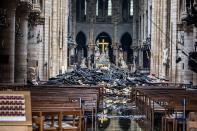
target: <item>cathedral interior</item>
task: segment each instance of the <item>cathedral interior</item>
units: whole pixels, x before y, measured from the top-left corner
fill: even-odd
[[[197,0],[0,0],[0,131],[115,131],[193,131],[197,130],[197,14]]]

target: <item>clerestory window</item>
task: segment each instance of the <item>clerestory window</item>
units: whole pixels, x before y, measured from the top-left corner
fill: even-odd
[[[133,16],[133,0],[130,0],[130,16]]]
[[[80,21],[85,21],[85,17],[87,12],[87,5],[86,0],[77,0],[76,3],[76,12],[77,20]]]
[[[112,1],[110,0],[108,0],[108,16],[111,16],[112,14]]]

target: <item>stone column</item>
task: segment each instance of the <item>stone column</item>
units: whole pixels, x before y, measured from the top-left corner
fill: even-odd
[[[75,41],[76,35],[76,30],[77,26],[76,19],[77,19],[76,16],[76,0],[70,0],[70,3],[72,3],[72,7],[70,11],[70,12],[72,16],[72,28],[73,26],[72,30],[72,34],[74,42],[76,45]],[[69,62],[69,66],[73,66],[71,64],[71,62],[72,64],[71,59],[75,58],[75,50],[76,46],[70,49],[70,51],[69,58],[70,56]]]
[[[59,54],[58,50],[59,46],[58,43],[59,45],[58,39],[59,41],[58,34],[59,34],[58,29],[58,1],[56,0],[57,1],[53,1],[52,4],[53,4],[52,9],[53,9],[52,12],[53,16],[52,14],[52,31],[51,35],[52,39],[51,49],[52,53],[51,51],[52,62],[51,60],[52,64],[52,68],[50,69],[52,69],[50,75],[50,77],[53,77],[57,75],[58,73],[59,75],[59,61],[58,54]]]
[[[197,85],[197,73],[193,72],[193,85]],[[193,38],[197,37],[196,36],[197,32],[197,27],[193,27]],[[194,38],[194,42],[196,42],[197,40],[196,38],[196,41]],[[194,47],[194,50],[192,51],[197,51]]]
[[[113,48],[113,54],[115,58],[114,60],[114,64],[117,65],[118,65],[119,60],[119,56],[118,51],[117,43],[114,43]]]
[[[38,22],[32,23],[34,22],[29,21],[30,23],[28,35],[27,55],[27,60],[28,58],[27,65],[27,80],[30,80],[39,78],[40,80],[44,80],[44,53],[43,48],[44,50],[43,39],[43,25],[41,25],[42,23],[40,22],[36,23]],[[39,21],[39,18],[35,18],[38,19],[35,21]],[[35,72],[31,69],[34,68],[35,70]],[[35,73],[35,75],[32,75],[32,73]],[[39,25],[36,24],[40,23],[39,24]]]
[[[36,69],[35,72],[32,70],[30,69],[32,68],[37,69],[37,64],[36,66],[35,62],[38,61],[38,56],[39,58],[38,53],[39,53],[38,50],[38,46],[36,38],[37,36],[37,25],[36,25],[31,22],[30,23],[28,36],[28,40],[27,51],[28,49],[27,56],[27,60],[28,58],[27,65],[27,80],[32,80],[32,78],[36,78],[37,76]],[[36,74],[32,76],[32,73],[35,73]]]
[[[68,22],[69,20],[69,9],[71,5],[70,5],[68,0],[66,1],[64,1],[63,6],[64,4],[63,16],[65,16],[65,18],[63,20],[63,26],[62,24],[63,28],[63,66],[62,64],[63,68],[63,72],[67,71],[67,62],[68,64],[67,57],[68,47],[67,43],[68,43],[67,39],[68,33],[71,33],[67,30],[69,29],[68,26],[70,26]]]
[[[93,19],[91,19],[89,25],[89,34],[88,47],[88,68],[90,68],[91,59],[91,55],[95,52],[93,52],[94,42],[93,38],[94,30],[94,26]]]
[[[127,62],[128,52],[123,50],[123,59],[126,63]]]
[[[118,58],[119,60],[118,49],[118,42],[117,38],[118,28],[117,30],[118,26],[117,20],[114,20],[114,26],[113,31],[114,29],[113,37],[114,37],[112,45],[113,49],[113,55],[115,56],[114,63],[114,64],[118,65],[118,60],[119,62]]]
[[[88,68],[92,68],[91,61],[91,55],[95,54],[94,53],[94,45],[89,43],[88,48]]]
[[[112,12],[111,21],[113,25],[113,36],[112,40],[113,40],[112,42],[113,54],[115,57],[114,64],[118,65],[118,55],[119,57],[118,53],[118,49],[117,46],[118,48],[118,43],[119,43],[117,39],[118,27],[118,23],[120,19],[119,20],[121,13],[118,12],[120,11],[118,7],[118,6],[122,4],[119,3],[120,1],[115,0],[117,1],[112,0]]]
[[[44,25],[37,25],[38,30],[39,28],[37,36],[38,49],[39,47],[38,52],[39,52],[38,55],[38,66],[37,64],[38,68],[38,77],[40,80],[44,80],[44,53],[43,48],[44,50],[43,39],[43,31]]]
[[[91,64],[91,57],[94,53],[94,48],[95,44],[94,37],[94,30],[96,19],[96,0],[86,0],[87,2],[87,11],[86,18],[86,22],[89,23],[89,27],[88,42],[88,66],[90,69],[92,65]]]
[[[15,18],[16,4],[13,0],[11,4],[8,2],[7,14],[6,23],[9,25],[3,30],[2,35],[3,40],[1,42],[0,53],[1,59],[5,59],[3,60],[1,60],[0,67],[0,82],[5,83],[14,83],[14,59],[15,51],[14,53],[15,45]]]
[[[192,27],[187,27],[185,28],[184,39],[184,46],[183,51],[188,53],[193,51],[193,46],[191,46],[191,43],[193,43],[193,39],[194,39],[193,35],[193,31]],[[182,53],[184,63],[183,78],[183,83],[186,84],[190,84],[190,82],[193,82],[193,70],[192,72],[189,68],[188,61],[188,57],[183,54]]]
[[[16,23],[16,37],[15,54],[15,82],[18,83],[26,83],[27,77],[27,52],[28,34],[28,18],[29,12],[28,14],[27,10],[20,10],[20,11],[16,13],[18,13],[18,23]],[[22,8],[24,7],[19,7]]]
[[[158,70],[157,72],[158,66],[157,67],[158,60],[158,53],[157,49],[158,39],[158,34],[159,34],[157,30],[158,30],[156,25],[158,25],[158,15],[159,17],[158,12],[159,14],[158,9],[158,1],[156,0],[152,0],[152,22],[153,20],[152,24],[151,37],[152,35],[151,42],[151,53],[152,51],[151,56],[151,74],[157,74]],[[153,22],[156,24],[155,26],[153,23]]]

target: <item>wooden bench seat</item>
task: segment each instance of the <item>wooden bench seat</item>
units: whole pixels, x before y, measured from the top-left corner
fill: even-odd
[[[1,89],[4,90],[10,89],[13,90],[27,90],[31,92],[32,110],[33,122],[37,124],[40,128],[39,129],[40,131],[47,130],[53,130],[78,131],[82,131],[83,129],[84,124],[82,124],[85,118],[84,117],[84,112],[92,112],[92,116],[95,116],[95,120],[96,118],[96,111],[99,105],[99,98],[102,96],[103,92],[103,87],[95,86],[60,86],[54,85],[32,86],[30,87],[22,85],[10,85]],[[72,128],[67,128],[69,127],[64,128],[61,123],[64,116],[70,116],[70,115],[74,117],[75,123]],[[52,127],[51,125],[49,129],[44,129],[44,124],[48,120],[52,122]],[[60,123],[58,127],[54,127],[54,121],[57,121],[57,119]]]
[[[81,129],[82,125],[81,124],[83,116],[83,111],[81,107],[81,103],[80,102],[76,102],[72,103],[72,102],[65,103],[64,101],[59,101],[57,104],[54,99],[54,101],[47,101],[41,100],[43,101],[38,101],[41,103],[34,103],[32,110],[33,113],[32,114],[33,116],[37,116],[38,119],[37,120],[33,120],[39,125],[40,129],[40,131],[47,130],[63,130],[62,121],[64,116],[69,115],[73,115],[73,119],[75,117],[79,117],[79,120],[78,127],[75,127],[71,129],[74,130],[81,130],[79,131],[83,130]],[[51,128],[45,129],[44,128],[44,123],[46,115],[51,117]],[[58,116],[58,127],[55,128],[54,125],[54,117],[57,116]],[[69,129],[70,130],[71,130],[70,126]],[[72,120],[75,121],[75,119]]]

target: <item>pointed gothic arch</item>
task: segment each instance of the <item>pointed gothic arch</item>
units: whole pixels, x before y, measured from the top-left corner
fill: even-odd
[[[120,41],[121,43],[121,48],[122,46],[124,60],[128,63],[132,63],[133,56],[133,52],[131,48],[132,43],[132,39],[131,35],[127,32],[125,32],[122,36]]]
[[[76,37],[76,41],[77,45],[76,49],[77,61],[79,64],[83,58],[87,58],[87,49],[86,40],[87,42],[85,34],[81,31],[79,32],[78,33]]]

